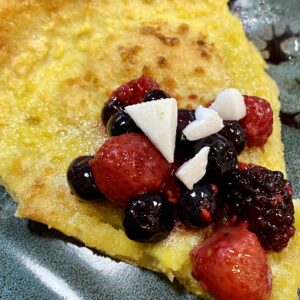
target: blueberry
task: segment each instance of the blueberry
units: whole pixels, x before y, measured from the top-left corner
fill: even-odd
[[[67,171],[67,180],[70,187],[72,193],[84,199],[89,200],[97,199],[103,197],[96,185],[94,179],[91,169],[89,165],[89,161],[94,157],[92,156],[80,156],[72,161]]]
[[[177,204],[177,213],[180,220],[186,225],[192,227],[198,227],[202,228],[207,226],[213,222],[217,214],[217,210],[219,209],[222,202],[218,192],[218,189],[216,185],[199,182],[200,183],[195,184],[193,190],[188,190],[184,193]]]
[[[108,121],[112,116],[118,112],[123,111],[123,106],[118,100],[112,99],[114,100],[109,100],[105,102],[104,106],[101,113],[101,117],[102,123],[106,126]]]
[[[214,180],[219,180],[226,172],[233,171],[237,166],[237,154],[235,149],[232,143],[224,137],[219,134],[214,134],[205,138],[198,140],[195,145],[194,150],[194,154],[198,153],[203,147],[208,146],[210,147],[208,158],[207,171],[206,177],[208,177]]]
[[[107,124],[107,131],[109,136],[118,136],[127,133],[132,133],[132,132],[136,133],[140,133],[142,132],[137,126],[130,116],[125,112],[121,111],[112,116],[109,120]]]
[[[146,93],[146,95],[144,97],[144,102],[152,101],[162,99],[170,98],[170,96],[164,91],[160,89],[154,89]]]
[[[223,121],[224,125],[224,128],[218,133],[223,136],[227,139],[232,142],[238,154],[245,148],[246,142],[246,133],[244,128],[236,121]]]
[[[141,242],[156,242],[166,238],[172,229],[174,224],[173,207],[162,195],[154,193],[146,193],[133,198],[131,202],[125,210],[123,224],[125,232],[129,239]]]

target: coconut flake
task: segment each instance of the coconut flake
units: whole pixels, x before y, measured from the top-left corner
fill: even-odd
[[[179,167],[175,174],[177,178],[178,178],[185,184],[188,189],[192,190],[195,183],[196,183],[203,178],[206,172],[206,169],[208,161],[208,156],[210,148],[211,147],[203,147],[193,158],[189,160]]]
[[[145,102],[125,107],[125,110],[134,121],[138,127],[139,127],[166,159],[170,163],[174,163],[175,142],[176,138],[177,120],[177,115],[178,111],[177,106],[177,101],[173,98],[167,98],[153,101]]]
[[[240,91],[234,88],[230,88],[223,91],[218,94],[215,100],[211,105],[210,108],[216,111],[223,120],[228,120],[237,121],[245,117],[246,115],[246,107],[245,103],[244,98]]]

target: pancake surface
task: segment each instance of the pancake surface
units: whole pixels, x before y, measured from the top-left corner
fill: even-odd
[[[270,101],[275,116],[273,133],[264,147],[248,149],[241,154],[240,161],[251,162],[285,172],[280,132],[278,91],[276,85],[264,72],[265,64],[253,45],[248,42],[238,19],[230,14],[225,0],[189,1],[189,6],[180,1],[104,1],[45,1],[0,1],[0,177],[5,186],[18,202],[17,216],[42,222],[82,241],[89,247],[93,247],[109,255],[164,273],[172,280],[175,276],[190,291],[198,295],[203,294],[197,282],[192,278],[189,256],[190,249],[198,243],[211,228],[196,232],[184,232],[176,227],[167,240],[152,245],[136,243],[127,239],[122,229],[122,211],[108,202],[82,202],[70,193],[66,180],[66,169],[76,156],[93,154],[106,138],[104,129],[98,123],[102,105],[113,90],[121,84],[137,77],[144,73],[150,76],[179,101],[180,107],[193,106],[212,100],[219,91],[228,87],[236,87],[246,94],[259,96]],[[280,290],[285,288],[285,296],[297,297],[295,291],[300,285],[300,272],[293,269],[293,261],[282,262],[288,252],[290,257],[296,257],[296,243],[300,243],[298,234],[282,254],[270,255],[274,275],[273,286],[273,299],[280,299]],[[288,275],[290,284],[283,286],[284,276]]]

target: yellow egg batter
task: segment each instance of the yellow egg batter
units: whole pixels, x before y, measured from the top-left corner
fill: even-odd
[[[285,167],[280,132],[278,90],[275,84],[265,72],[265,63],[253,45],[248,42],[238,19],[230,14],[225,0],[180,1],[154,0],[117,1],[103,0],[50,0],[28,0],[10,1],[0,0],[0,175],[1,181],[18,202],[17,216],[42,222],[80,240],[90,247],[94,247],[106,254],[150,269],[165,273],[171,281],[175,277],[191,292],[197,295],[204,295],[203,291],[191,275],[190,251],[211,228],[189,233],[174,229],[167,239],[155,244],[140,244],[127,239],[121,225],[121,210],[109,203],[84,202],[71,195],[66,180],[66,170],[72,160],[79,155],[93,154],[106,137],[103,128],[99,124],[99,115],[104,102],[113,90],[121,84],[137,77],[143,73],[149,75],[178,100],[180,107],[191,107],[211,101],[220,90],[230,87],[238,88],[245,94],[260,96],[268,100],[274,111],[274,132],[264,147],[247,149],[240,155],[240,161],[251,162],[285,172]],[[296,291],[300,284],[300,270],[295,262],[300,255],[300,237],[298,231],[288,247],[281,254],[268,254],[273,274],[273,288],[272,299],[297,299]],[[299,231],[300,206],[296,204],[296,226]]]

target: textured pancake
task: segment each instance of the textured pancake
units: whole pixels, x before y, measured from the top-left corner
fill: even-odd
[[[42,222],[82,241],[89,247],[93,247],[109,255],[147,268],[165,273],[171,280],[175,277],[190,291],[198,295],[204,294],[198,283],[192,278],[189,251],[212,229],[185,232],[176,227],[166,240],[155,244],[141,244],[128,240],[122,229],[122,211],[109,203],[85,202],[71,195],[66,180],[66,169],[74,158],[81,155],[93,154],[106,137],[104,129],[99,123],[99,115],[104,102],[113,90],[121,84],[144,73],[150,76],[179,101],[180,107],[193,106],[212,100],[219,91],[228,87],[236,87],[246,94],[259,96],[269,100],[274,111],[274,131],[264,148],[246,149],[240,156],[240,161],[251,162],[285,172],[285,167],[280,132],[278,90],[275,84],[264,71],[266,65],[253,45],[247,41],[238,19],[230,14],[225,0],[181,1],[146,0],[128,1],[67,1],[54,0],[50,1],[0,1],[0,175],[2,182],[18,203],[17,216]],[[296,298],[296,290],[300,283],[300,275],[294,264],[300,242],[299,233],[281,254],[271,254],[273,277],[273,299],[280,299],[283,295],[289,299]],[[282,262],[287,253],[294,260]],[[283,284],[288,277],[289,285]]]

